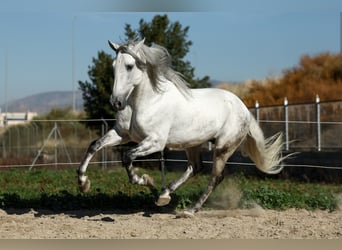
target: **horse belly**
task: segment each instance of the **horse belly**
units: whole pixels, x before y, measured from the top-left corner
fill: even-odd
[[[173,126],[171,128],[168,136],[167,145],[169,147],[179,149],[187,148],[199,145],[214,138],[217,133],[219,129],[220,122],[218,117],[214,117],[202,115],[203,116],[199,117],[197,111],[195,115],[190,115],[177,117],[173,122]]]

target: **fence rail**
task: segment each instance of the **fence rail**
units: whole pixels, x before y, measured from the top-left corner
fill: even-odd
[[[323,169],[342,170],[342,164],[339,166],[327,166],[321,165],[301,164],[283,164],[284,167],[305,168],[314,168]],[[167,163],[181,163],[186,164],[188,160],[180,159],[170,159],[168,158],[163,160],[159,159],[153,159],[135,160],[135,163],[154,162],[159,163],[163,161]],[[121,164],[121,160],[117,160],[113,161],[90,161],[89,165],[117,164]],[[0,168],[19,168],[32,169],[32,164],[22,164],[18,165],[1,165]],[[243,162],[235,162],[227,161],[226,165],[249,166],[255,166],[255,163]],[[80,162],[61,162],[57,163],[58,168],[65,166],[70,167],[79,166]],[[54,165],[53,163],[39,163],[34,165],[34,167],[50,167]],[[205,160],[201,163],[210,165],[213,164],[213,161]]]
[[[326,102],[321,102],[317,95],[315,103],[299,104],[290,105],[288,100],[284,97],[284,103],[280,106],[260,107],[258,102],[256,102],[255,107],[250,109],[256,118],[266,135],[267,136],[283,130],[285,146],[285,150],[298,150],[302,151],[313,150],[321,151],[342,150],[342,101]]]

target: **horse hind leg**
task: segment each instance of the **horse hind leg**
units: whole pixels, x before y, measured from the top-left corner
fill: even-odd
[[[185,210],[180,213],[177,214],[177,217],[193,217],[195,212],[198,212],[201,208],[210,195],[214,190],[219,183],[224,179],[224,172],[225,164],[228,159],[233,153],[236,149],[238,147],[232,147],[234,148],[224,149],[215,149],[214,154],[214,161],[211,176],[208,185],[206,189],[192,208],[188,209]]]

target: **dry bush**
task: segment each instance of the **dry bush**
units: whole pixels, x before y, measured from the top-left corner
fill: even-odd
[[[306,55],[302,56],[298,65],[283,71],[283,75],[279,78],[267,78],[261,81],[253,80],[249,85],[248,93],[243,93],[245,94],[241,97],[248,107],[253,107],[257,99],[261,106],[275,105],[279,105],[283,103],[284,97],[287,97],[290,103],[301,103],[314,102],[316,94],[320,96],[321,101],[339,100],[342,96],[342,54],[333,54],[325,52],[314,56]]]

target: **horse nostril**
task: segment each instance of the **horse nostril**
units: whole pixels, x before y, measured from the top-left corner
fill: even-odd
[[[123,106],[122,105],[121,101],[116,101],[114,104],[116,109],[120,110],[119,109]]]
[[[125,100],[123,97],[118,97],[114,99],[114,98],[111,99],[111,103],[113,107],[116,110],[114,111],[119,111],[124,109],[126,105],[126,101]]]

